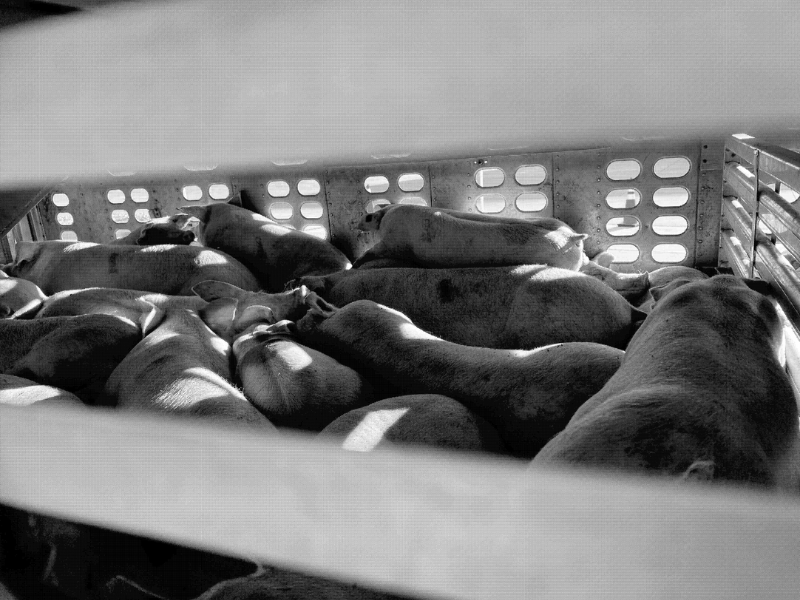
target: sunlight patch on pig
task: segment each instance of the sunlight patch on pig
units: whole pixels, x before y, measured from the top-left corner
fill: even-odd
[[[295,345],[287,346],[281,353],[282,362],[293,371],[300,371],[314,363],[312,358],[302,347]]]
[[[368,413],[346,438],[341,447],[346,450],[365,452],[373,450],[382,440],[386,432],[408,412],[409,407],[404,408],[380,410]]]

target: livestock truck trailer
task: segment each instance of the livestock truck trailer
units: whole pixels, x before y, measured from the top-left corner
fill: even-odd
[[[16,262],[21,242],[52,240],[110,243],[158,217],[176,214],[186,206],[212,206],[243,198],[247,208],[283,226],[326,241],[354,261],[377,243],[377,234],[357,229],[360,221],[390,205],[410,205],[522,220],[557,218],[582,235],[586,255],[611,254],[613,272],[632,275],[674,266],[764,280],[785,336],[785,365],[796,399],[800,376],[800,213],[800,92],[796,40],[800,6],[790,1],[645,4],[616,0],[397,2],[282,0],[147,2],[104,0],[58,0],[54,2],[2,2],[0,14],[0,264]],[[0,405],[0,504],[6,518],[0,530],[0,597],[73,597],[82,584],[91,598],[201,597],[190,584],[146,590],[154,578],[119,577],[114,585],[85,579],[101,561],[80,528],[140,536],[147,560],[167,571],[175,547],[201,550],[165,578],[201,580],[217,556],[264,564],[247,597],[365,598],[384,593],[422,598],[797,598],[800,593],[800,506],[797,495],[750,486],[693,484],[586,468],[530,467],[526,459],[398,445],[373,452],[351,452],[306,433],[283,428],[280,436],[149,413],[80,406],[24,407]],[[20,566],[26,543],[14,537],[8,515],[26,515],[30,536],[45,550],[41,564]],[[728,360],[756,391],[764,374],[724,353],[689,365],[697,373]],[[244,598],[244,588],[218,589],[202,598]],[[19,588],[20,573],[41,585],[32,592]],[[501,309],[489,299],[475,314]],[[794,414],[785,428],[797,436]]]

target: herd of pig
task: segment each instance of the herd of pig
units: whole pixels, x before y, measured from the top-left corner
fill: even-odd
[[[282,427],[318,432],[349,450],[368,451],[384,445],[410,444],[502,454],[531,461],[531,467],[572,465],[671,476],[681,479],[743,483],[792,492],[800,490],[798,411],[785,366],[783,330],[766,283],[675,266],[632,275],[613,271],[609,254],[587,258],[581,235],[557,219],[522,220],[397,204],[364,216],[358,228],[377,242],[354,262],[328,242],[285,227],[233,203],[184,207],[185,214],[157,219],[113,244],[54,241],[17,243],[16,258],[0,274],[0,403],[22,405],[69,403],[91,410],[140,410],[221,421],[279,435]],[[41,551],[49,555],[39,580],[58,581],[74,597],[112,597],[108,576],[73,577],[58,570],[75,569],[74,560],[56,556],[57,540],[76,539],[78,528],[13,515],[5,520],[30,557]],[[230,582],[204,592],[202,599],[244,598],[242,587]],[[151,585],[162,591],[146,597],[196,597],[196,593]],[[264,576],[251,574],[239,582],[250,590]],[[197,222],[198,246],[188,228]]]

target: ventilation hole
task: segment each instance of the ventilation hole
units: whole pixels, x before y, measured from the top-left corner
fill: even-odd
[[[107,169],[107,172],[111,175],[115,177],[126,177],[131,176],[136,174],[136,171],[122,170],[117,170]]]
[[[676,178],[685,176],[689,171],[691,167],[690,161],[684,157],[666,157],[658,160],[653,167],[653,171],[656,176],[660,178]]]
[[[194,164],[184,165],[184,167],[187,171],[196,172],[211,171],[216,169],[217,165],[212,163],[192,163]]]
[[[56,206],[60,207],[64,207],[69,205],[69,199],[67,195],[63,193],[57,193],[52,196],[52,203]]]
[[[319,182],[315,179],[306,179],[298,181],[297,188],[298,193],[302,196],[314,196],[319,194],[321,190]]]
[[[630,263],[634,262],[638,259],[640,254],[639,250],[635,245],[629,244],[613,244],[606,249],[613,257],[613,263]]]
[[[230,194],[230,188],[225,184],[211,184],[208,190],[209,196],[213,199],[218,200],[222,200],[227,199]]]
[[[522,212],[535,212],[543,210],[547,205],[548,198],[545,194],[538,192],[520,194],[516,199],[515,203],[518,210]]]
[[[641,172],[641,164],[637,161],[633,159],[627,159],[625,160],[616,160],[611,162],[606,169],[606,174],[608,178],[614,181],[624,181],[636,179]]]
[[[64,226],[68,226],[73,224],[74,222],[73,216],[67,212],[62,212],[57,214],[57,221],[59,225]]]
[[[651,254],[654,261],[661,263],[676,263],[681,262],[687,257],[688,253],[685,247],[679,244],[658,244],[653,249]]]
[[[428,206],[427,202],[424,198],[418,197],[404,197],[398,201],[398,204],[424,206]]]
[[[482,188],[490,188],[497,187],[503,184],[505,179],[505,174],[501,169],[492,167],[493,168],[485,168],[477,170],[474,176],[476,184]]]
[[[278,220],[290,219],[293,215],[293,209],[292,205],[286,202],[274,202],[269,207],[269,213],[272,218]]]
[[[547,171],[545,167],[541,165],[526,165],[518,168],[515,174],[515,179],[519,185],[537,185],[542,183],[546,179]]]
[[[136,203],[146,203],[149,199],[149,194],[147,190],[143,188],[136,188],[131,190],[130,195],[132,201]]]
[[[115,232],[115,239],[119,239],[123,238],[127,236],[131,233],[131,230],[127,229],[116,229]]]
[[[800,194],[788,186],[782,183],[780,190],[779,195],[789,203],[793,203],[797,201]]]
[[[114,210],[111,214],[111,218],[113,222],[120,224],[129,223],[129,215],[127,211],[123,210]]]
[[[656,190],[653,195],[653,202],[660,207],[676,207],[685,205],[688,201],[690,197],[690,193],[688,189],[681,187],[664,187]]]
[[[326,241],[328,237],[327,231],[325,227],[320,225],[310,225],[302,228],[302,231],[308,234]]]
[[[78,238],[77,234],[73,231],[62,231],[60,237],[61,240],[69,241],[73,241],[77,242]]]
[[[374,213],[382,208],[382,207],[390,205],[389,201],[385,199],[376,199],[374,200],[370,200],[365,206],[365,212],[369,214]]]
[[[371,194],[386,192],[389,188],[389,182],[387,178],[383,176],[372,176],[365,179],[364,186],[367,192]]]
[[[606,229],[609,234],[616,237],[623,237],[635,235],[640,229],[640,223],[637,218],[629,216],[619,217],[610,219],[606,224]]]
[[[423,189],[424,185],[424,179],[422,175],[418,173],[407,173],[399,176],[398,181],[398,185],[401,190],[405,192],[417,192]]]
[[[609,207],[613,209],[628,209],[636,207],[641,202],[641,195],[639,191],[630,187],[629,189],[620,189],[612,190],[606,197],[606,202]]]
[[[189,186],[184,186],[182,189],[182,194],[185,199],[189,201],[197,201],[201,199],[203,195],[202,189],[196,185],[191,185]]]
[[[487,214],[497,213],[502,212],[506,205],[505,197],[501,194],[483,194],[477,198],[475,206],[479,212]]]
[[[304,202],[300,207],[300,212],[303,217],[307,219],[317,219],[322,217],[324,212],[323,207],[319,202]]]
[[[151,217],[150,213],[148,209],[137,209],[134,213],[134,217],[137,222],[142,223],[147,223],[151,221]]]
[[[653,221],[652,226],[653,232],[659,235],[678,235],[682,234],[688,230],[688,221],[685,217],[674,215],[676,216],[662,216],[658,217]]]
[[[288,196],[290,192],[290,188],[289,184],[285,181],[281,180],[270,181],[267,185],[267,191],[270,196],[275,198],[279,198]]]
[[[118,189],[112,189],[107,192],[107,197],[108,201],[112,204],[122,204],[125,200],[125,195],[123,191]]]

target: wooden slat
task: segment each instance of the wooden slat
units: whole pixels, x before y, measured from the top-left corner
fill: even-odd
[[[0,87],[0,189],[17,188],[55,176],[101,177],[107,168],[130,168],[142,172],[169,172],[196,161],[249,168],[271,167],[273,161],[302,160],[330,167],[387,160],[431,160],[511,152],[522,153],[580,149],[666,139],[695,140],[743,131],[762,137],[800,127],[800,84],[794,61],[775,58],[795,55],[800,6],[793,0],[741,4],[729,11],[721,1],[700,3],[683,0],[644,6],[629,0],[598,0],[589,6],[581,0],[497,1],[463,0],[454,8],[452,1],[409,0],[401,4],[356,0],[319,3],[312,0],[239,0],[233,7],[218,0],[193,0],[112,7],[8,30],[0,40],[0,80],[15,82]],[[770,40],[750,47],[740,60],[731,60],[731,40]]]
[[[681,486],[673,482],[605,477],[583,472],[525,471],[520,463],[419,452],[348,453],[300,436],[278,439],[151,416],[135,416],[97,409],[24,409],[0,406],[0,501],[10,505],[308,571],[418,595],[452,598],[706,598],[795,598],[800,585],[800,504],[795,498],[730,489]]]

